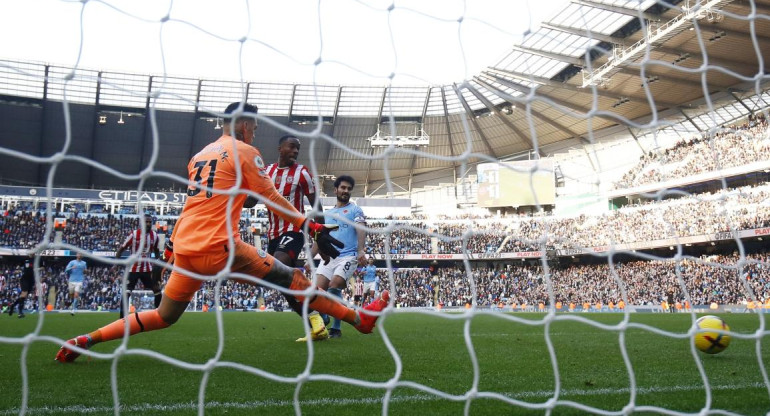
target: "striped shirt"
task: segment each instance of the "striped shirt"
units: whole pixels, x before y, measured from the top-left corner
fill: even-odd
[[[354,291],[354,296],[363,296],[364,292],[364,282],[361,280],[356,280],[354,288],[355,292]]]
[[[130,272],[152,272],[152,264],[146,259],[150,259],[150,254],[156,250],[159,240],[157,234],[153,231],[149,231],[145,233],[145,241],[141,253],[140,251],[141,237],[142,231],[138,229],[131,232],[123,244],[123,247],[127,247],[130,248],[132,254],[140,252],[140,253],[141,259],[132,265]]]
[[[314,181],[307,167],[303,165],[295,163],[287,167],[280,168],[277,163],[273,163],[266,168],[267,174],[273,182],[278,192],[301,213],[305,213],[304,204],[304,196],[316,193]],[[289,222],[283,220],[270,209],[268,213],[269,224],[267,238],[271,240],[289,231],[302,231]]]

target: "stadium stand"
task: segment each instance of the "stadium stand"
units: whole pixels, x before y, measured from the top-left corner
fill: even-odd
[[[464,244],[471,253],[502,253],[540,250],[540,242],[544,241],[548,250],[556,250],[555,260],[573,257],[559,254],[559,250],[625,243],[647,243],[646,249],[655,249],[655,242],[662,237],[712,236],[723,233],[729,242],[731,230],[752,230],[770,228],[770,185],[762,184],[713,193],[705,193],[667,200],[655,200],[592,217],[583,215],[575,218],[539,217],[480,218],[420,220],[373,220],[367,250],[373,254],[383,254],[387,235],[391,254],[462,254]],[[723,248],[716,254],[706,254],[682,261],[677,267],[672,261],[627,260],[614,270],[626,285],[629,305],[659,305],[666,288],[676,284],[675,267],[680,268],[694,304],[744,304],[753,299],[736,278],[739,274],[749,281],[756,297],[763,302],[770,298],[770,277],[760,263],[768,261],[765,251],[748,254],[747,260],[755,262],[742,268],[729,268],[739,257]],[[473,275],[477,289],[476,303],[484,307],[549,304],[541,265],[536,261],[519,264],[497,260],[491,266],[473,262]],[[461,306],[473,301],[462,263],[455,261],[440,269],[434,280],[425,264],[405,261],[404,267],[394,267],[396,305],[403,307]],[[621,291],[605,262],[599,265],[555,262],[550,269],[557,301],[564,303],[619,304]],[[90,251],[110,252],[118,245],[121,235],[137,225],[137,217],[103,214],[73,214],[62,232],[61,240]],[[3,232],[0,247],[8,249],[31,249],[43,235],[44,219],[39,211],[21,211],[9,209],[0,219]],[[83,294],[83,308],[93,310],[112,310],[118,306],[121,270],[115,267],[95,265],[88,272],[89,278]],[[283,298],[270,290],[261,290],[228,281],[222,292],[222,305],[228,309],[286,309]],[[64,308],[66,279],[63,273],[64,260],[45,257],[43,275],[55,297],[54,309]],[[6,264],[2,272],[7,282],[0,296],[0,304],[6,305],[13,297],[20,268]],[[240,221],[241,237],[252,244],[259,237],[251,228],[260,218]],[[195,308],[211,305],[213,286],[209,285],[193,302]],[[169,234],[173,229],[174,218],[166,219]],[[716,241],[707,239],[701,242],[714,248]],[[720,263],[729,267],[710,267],[707,262]],[[382,281],[387,282],[386,269],[380,269]],[[29,208],[29,204],[21,204],[19,208]],[[591,256],[585,256],[585,262],[590,263]],[[387,226],[395,230],[387,234]],[[425,232],[435,232],[434,238]]]

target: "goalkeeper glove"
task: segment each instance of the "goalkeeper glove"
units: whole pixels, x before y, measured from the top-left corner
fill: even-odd
[[[245,200],[243,204],[243,208],[252,208],[257,205],[258,201],[258,199],[251,196],[248,196],[246,200]]]
[[[317,244],[320,253],[335,259],[340,253],[338,248],[343,248],[343,243],[330,235],[331,231],[335,230],[340,227],[336,224],[328,225],[318,223],[312,220],[306,220],[304,226],[308,226],[308,232],[311,237]]]
[[[173,254],[173,243],[169,238],[167,241],[166,239],[164,250],[161,254],[161,255],[160,259],[165,262],[168,262],[170,258]]]

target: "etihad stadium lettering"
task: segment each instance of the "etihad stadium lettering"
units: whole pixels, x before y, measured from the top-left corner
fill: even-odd
[[[101,200],[136,202],[140,201],[145,202],[165,202],[184,203],[187,194],[179,193],[147,192],[130,191],[100,191],[98,195]]]

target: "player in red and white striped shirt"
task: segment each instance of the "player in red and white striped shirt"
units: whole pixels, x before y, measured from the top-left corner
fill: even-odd
[[[159,240],[158,235],[152,230],[153,218],[145,217],[144,230],[138,229],[131,232],[122,245],[116,252],[115,257],[119,259],[125,250],[130,249],[132,254],[140,254],[140,260],[136,261],[131,267],[128,276],[127,290],[129,295],[134,290],[138,280],[141,280],[145,289],[152,290],[154,295],[154,302],[156,309],[159,305],[162,297],[161,292],[160,281],[153,278],[152,271],[152,264],[149,262],[150,254],[154,254],[156,258],[160,258],[160,254],[158,244]],[[125,313],[121,297],[120,317],[122,318]],[[144,241],[141,239],[144,235]]]
[[[364,284],[362,279],[359,275],[355,280],[354,287],[354,302],[356,306],[361,306],[364,295]]]
[[[266,168],[267,175],[271,178],[278,192],[300,212],[304,214],[304,200],[306,197],[310,205],[315,205],[316,199],[316,187],[312,177],[306,166],[296,163],[301,144],[297,137],[290,135],[285,135],[278,140],[279,161],[270,165]],[[304,233],[291,223],[282,219],[270,209],[268,215],[269,222],[268,231],[268,253],[281,262],[291,267],[296,267],[296,263],[299,253],[303,250],[305,239]],[[312,328],[311,335],[314,340],[326,339],[328,333],[322,318],[316,311],[310,311],[309,318]],[[290,307],[302,316],[302,305],[293,296],[285,295]],[[318,217],[316,221],[323,222],[323,217]],[[320,203],[318,209],[322,211]]]
[[[279,138],[279,159],[277,163],[270,164],[266,169],[268,175],[272,180],[279,193],[300,212],[304,214],[304,198],[307,197],[309,204],[314,205],[316,198],[316,187],[307,166],[296,163],[301,144],[296,137],[287,135]],[[270,242],[285,234],[293,232],[299,233],[302,231],[296,228],[293,224],[281,218],[271,210],[268,213],[269,225],[267,238]],[[287,252],[292,262],[296,260],[298,252]],[[300,244],[299,249],[303,249]]]

